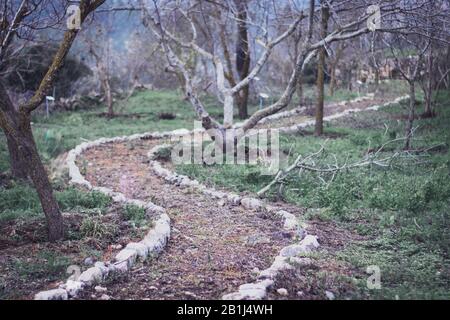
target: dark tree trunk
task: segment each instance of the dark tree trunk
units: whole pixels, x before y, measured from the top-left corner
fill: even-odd
[[[319,53],[318,69],[317,84],[317,90],[318,94],[316,112],[315,135],[319,136],[323,134],[323,128],[324,106],[324,88],[325,66],[326,50],[322,47]],[[322,39],[326,38],[328,26],[329,12],[329,8],[322,2],[321,17],[321,35]]]
[[[247,7],[246,0],[234,0],[238,10],[238,18],[237,22],[238,32],[238,36],[236,48],[236,67],[241,81],[249,75],[251,61],[249,43],[248,37],[247,18]],[[240,119],[246,119],[248,116],[248,107],[249,89],[249,85],[246,85],[238,94],[237,103],[239,114]]]
[[[406,133],[405,131],[406,139],[404,149],[408,151],[411,147],[411,142],[413,126],[415,118],[415,105],[416,99],[415,88],[415,84],[412,80],[409,84],[409,100],[410,98],[409,106],[409,110],[408,121],[406,127]]]
[[[9,133],[5,133],[6,138],[8,147],[10,163],[10,168],[11,174],[15,179],[24,180],[28,179],[27,166],[20,154],[19,146],[14,139]]]
[[[8,146],[13,152],[10,156],[12,162],[18,159],[21,171],[25,169],[30,177],[37,192],[46,218],[48,231],[48,237],[49,241],[56,241],[62,239],[64,235],[63,219],[57,202],[53,194],[53,190],[46,171],[38,153],[32,132],[30,121],[30,116],[27,112],[20,113],[15,110],[8,94],[2,84],[0,84],[0,124],[8,140]]]
[[[428,54],[427,65],[427,75],[428,77],[425,90],[425,106],[424,117],[432,117],[434,116],[434,112],[432,104],[433,90],[433,82],[434,78],[433,69],[433,50],[432,45]]]
[[[26,180],[28,177],[27,166],[20,154],[20,150],[19,146],[16,141],[12,135],[9,131],[4,130],[5,136],[6,137],[9,154],[9,158],[11,175],[15,178],[21,180]],[[0,103],[2,111],[11,115],[11,120],[18,118],[18,114],[7,93],[3,86],[0,83]]]

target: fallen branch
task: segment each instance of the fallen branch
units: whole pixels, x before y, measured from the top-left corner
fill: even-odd
[[[324,143],[318,151],[306,156],[299,155],[291,165],[284,169],[280,170],[271,182],[257,193],[260,198],[267,193],[270,189],[276,185],[283,187],[287,180],[294,171],[298,171],[299,177],[306,172],[310,172],[316,174],[319,180],[328,186],[333,182],[337,174],[342,171],[365,167],[377,166],[386,169],[394,167],[394,161],[398,159],[402,160],[406,160],[415,165],[423,164],[427,162],[419,160],[424,156],[416,154],[410,150],[399,150],[387,156],[382,156],[382,153],[388,145],[406,140],[412,136],[409,136],[388,141],[375,151],[366,153],[363,159],[349,163],[347,158],[344,162],[340,164],[335,154],[330,154],[334,159],[333,163],[329,163],[321,164],[319,160],[326,151],[325,147],[328,140]],[[423,151],[425,152],[434,149],[434,146]],[[411,135],[418,129],[416,127],[411,133]],[[327,182],[326,176],[330,177]]]

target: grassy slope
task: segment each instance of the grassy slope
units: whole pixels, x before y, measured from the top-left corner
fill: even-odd
[[[368,168],[340,174],[328,188],[319,182],[315,176],[294,177],[285,185],[285,200],[308,209],[306,219],[317,219],[330,221],[370,239],[350,246],[338,253],[338,260],[351,264],[355,269],[351,283],[358,283],[354,292],[337,296],[341,298],[352,297],[393,298],[450,298],[450,262],[449,258],[450,240],[450,185],[448,181],[450,173],[450,154],[447,149],[450,144],[450,94],[440,96],[439,116],[434,119],[419,120],[414,147],[419,149],[443,143],[447,146],[441,152],[431,153],[427,165],[407,167],[386,171],[374,168]],[[328,156],[324,161],[333,161],[331,154],[335,154],[340,161],[361,159],[369,145],[375,147],[404,133],[404,121],[398,121],[396,116],[407,113],[404,108],[397,106],[380,112],[361,113],[327,125],[325,133],[334,137],[327,144]],[[257,168],[246,166],[199,166],[188,165],[177,168],[181,172],[216,185],[229,187],[241,191],[257,191],[270,181],[271,177],[259,176]],[[292,150],[291,160],[299,154],[307,154],[318,150],[325,139],[299,135],[282,137],[281,146],[285,151]],[[382,290],[369,291],[365,288],[367,276],[364,271],[370,264],[381,267]]]

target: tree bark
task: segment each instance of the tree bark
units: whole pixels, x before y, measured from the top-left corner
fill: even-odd
[[[239,75],[240,81],[244,79],[249,75],[250,69],[251,60],[248,36],[247,19],[247,9],[246,0],[235,0],[238,11],[237,18],[238,36],[236,48],[236,67]],[[246,119],[248,116],[248,108],[249,88],[248,84],[242,88],[238,95],[237,103],[239,114],[240,119]]]
[[[330,96],[334,96],[336,85],[336,65],[334,62],[331,66],[330,79]]]
[[[20,166],[22,170],[26,168],[27,173],[30,177],[37,192],[46,218],[48,231],[48,237],[49,241],[56,241],[62,239],[64,235],[63,219],[57,202],[53,194],[53,190],[46,171],[38,153],[32,132],[30,121],[30,115],[25,111],[19,113],[13,108],[9,108],[13,105],[3,85],[0,82],[0,125],[8,140],[8,146],[12,145],[13,154],[10,156],[12,161],[19,159]]]
[[[20,149],[18,144],[11,133],[8,131],[4,130],[5,136],[6,137],[9,154],[9,158],[11,175],[15,178],[21,180],[26,180],[28,177],[28,173],[27,166],[20,155]],[[18,114],[13,105],[4,87],[0,83],[0,102],[1,110],[11,115],[12,119],[17,118]]]
[[[106,102],[108,110],[108,116],[113,118],[114,114],[113,101],[111,88],[109,78],[108,76],[106,80],[104,80],[104,84],[103,84]]]
[[[50,242],[56,241],[64,238],[64,229],[63,218],[60,212],[59,206],[53,194],[53,189],[49,180],[48,175],[38,153],[33,135],[28,121],[27,123],[23,123],[26,127],[22,128],[24,135],[24,153],[25,162],[27,162],[29,169],[29,173],[39,197],[47,222],[48,238]]]
[[[14,139],[9,133],[5,132],[5,136],[6,136],[9,154],[10,166],[11,175],[16,179],[21,180],[28,180],[28,173],[27,166],[20,155],[19,146]]]
[[[409,85],[409,100],[410,98],[409,107],[409,112],[405,135],[406,137],[404,149],[408,151],[411,147],[411,138],[415,116],[415,104],[416,100],[415,87],[415,82],[410,80]]]
[[[427,73],[428,77],[426,86],[425,95],[425,107],[424,116],[427,117],[431,117],[435,114],[434,113],[432,105],[433,87],[433,76],[434,78],[433,69],[433,49],[431,44],[430,49],[428,54],[427,65]]]
[[[316,112],[315,135],[318,136],[323,135],[323,128],[324,106],[324,76],[326,51],[327,50],[323,47],[319,49],[318,69],[317,86],[317,96],[318,94]],[[321,15],[321,36],[323,40],[327,35],[328,24],[329,14],[329,8],[322,2]]]
[[[299,79],[298,83],[297,84],[297,95],[299,99],[299,105],[301,106],[305,105],[304,95],[304,91],[302,79]]]

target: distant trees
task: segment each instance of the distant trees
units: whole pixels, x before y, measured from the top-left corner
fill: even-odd
[[[30,121],[32,112],[37,109],[51,89],[68,53],[74,42],[79,31],[78,29],[71,29],[66,31],[47,71],[40,81],[34,94],[27,102],[16,107],[9,97],[4,84],[0,82],[0,126],[5,134],[9,150],[12,174],[19,178],[26,178],[30,177],[37,191],[47,221],[48,237],[51,242],[63,238],[64,234],[63,218],[53,194],[53,190],[35,144]],[[2,1],[0,7],[5,9],[1,17],[0,32],[0,62],[1,70],[7,69],[11,58],[19,51],[27,47],[32,43],[31,33],[44,29],[57,26],[64,22],[65,2],[53,1],[40,1],[36,3],[31,1],[24,0],[20,1]],[[83,22],[89,14],[103,4],[105,0],[82,0],[79,5],[80,11],[80,21]]]
[[[387,48],[389,48],[394,59],[396,67],[403,79],[405,79],[409,86],[409,96],[410,100],[409,105],[408,118],[406,126],[406,132],[405,149],[410,149],[413,132],[413,126],[416,115],[416,85],[420,80],[425,98],[425,111],[423,115],[428,117],[435,115],[432,106],[432,96],[435,89],[435,81],[436,75],[433,68],[434,55],[436,44],[448,45],[450,38],[450,32],[447,28],[445,21],[448,21],[448,5],[441,1],[435,1],[422,3],[422,6],[417,8],[412,4],[403,4],[403,10],[407,11],[411,10],[414,14],[406,16],[402,22],[409,26],[409,32],[393,33],[384,37],[383,40]]]
[[[14,56],[10,57],[8,64],[8,68],[2,71],[5,80],[4,83],[7,87],[17,92],[22,93],[37,90],[40,82],[47,71],[52,61],[52,57],[56,54],[58,47],[52,43],[38,43],[25,48],[21,52]],[[71,95],[74,83],[83,78],[92,75],[92,72],[88,65],[73,55],[69,54],[60,70],[56,76],[56,80],[54,84],[55,90],[58,97],[67,97]]]
[[[106,104],[108,117],[114,117],[113,98],[113,93],[111,79],[112,56],[113,54],[111,46],[110,34],[108,32],[108,28],[110,25],[106,26],[101,24],[97,26],[96,30],[89,34],[85,35],[84,39],[87,46],[87,50],[95,62],[95,68],[100,85],[102,95]]]
[[[212,36],[207,46],[201,47],[198,42],[198,28],[196,16],[200,14],[203,20],[205,16],[201,12],[196,1],[188,1],[184,3],[168,3],[156,1],[151,5],[147,2],[141,1],[141,7],[145,17],[145,25],[149,27],[158,38],[161,43],[168,61],[170,68],[179,70],[186,80],[185,89],[186,93],[205,129],[214,129],[223,133],[233,126],[234,96],[252,81],[261,71],[265,66],[275,46],[289,38],[306,22],[307,34],[299,39],[300,43],[296,63],[286,87],[279,100],[270,106],[253,114],[250,118],[245,121],[241,129],[245,132],[255,126],[260,120],[285,108],[290,102],[299,82],[303,75],[303,71],[308,64],[321,49],[333,43],[358,37],[369,32],[367,25],[366,3],[363,1],[351,6],[346,3],[341,7],[338,3],[328,10],[333,13],[333,20],[339,19],[338,12],[345,12],[346,19],[339,20],[339,27],[326,34],[321,32],[322,37],[315,35],[320,28],[321,24],[317,24],[314,18],[316,11],[322,8],[316,8],[313,0],[308,8],[292,8],[289,18],[284,19],[284,32],[273,37],[266,23],[256,23],[248,16],[246,25],[255,27],[254,33],[260,31],[255,40],[260,46],[260,57],[252,68],[248,76],[232,87],[227,86],[224,80],[226,79],[223,57],[214,48],[215,39],[219,36]],[[193,90],[192,79],[193,75],[187,70],[186,65],[178,53],[180,49],[193,51],[210,61],[214,67],[217,87],[223,102],[224,112],[224,121],[222,125],[207,113],[197,93]],[[191,32],[190,41],[184,41],[177,37],[169,28],[167,12],[179,12],[190,27]],[[252,9],[260,19],[278,21],[272,17],[278,11],[271,6],[272,2],[268,1]],[[387,16],[397,8],[395,3],[383,6]],[[213,28],[207,24],[204,29],[209,30],[204,34],[212,33]],[[323,5],[330,3],[336,3],[327,1]]]

